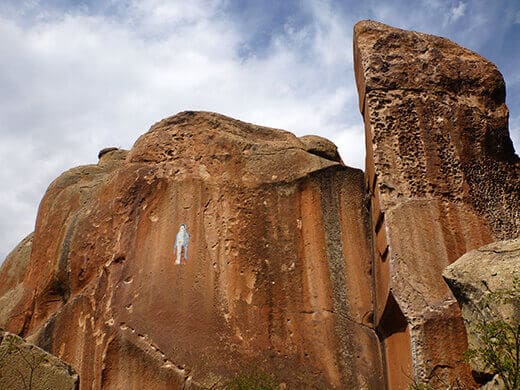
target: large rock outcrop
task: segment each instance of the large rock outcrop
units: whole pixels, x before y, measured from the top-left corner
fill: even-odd
[[[474,385],[469,368],[461,362],[461,354],[467,347],[465,330],[457,303],[441,276],[443,269],[466,252],[495,240],[518,237],[520,230],[520,165],[508,133],[508,112],[505,102],[505,86],[502,76],[493,64],[478,55],[443,38],[393,28],[376,22],[364,21],[355,25],[354,58],[360,109],[365,122],[366,144],[366,181],[370,196],[370,208],[374,241],[375,309],[375,324],[382,336],[388,370],[389,388],[405,389],[411,378],[441,388],[457,382],[467,389]]]
[[[0,389],[11,390],[46,390],[50,389],[69,390],[76,390],[79,384],[79,380],[78,376],[71,367],[54,356],[14,335],[0,330]]]
[[[82,389],[138,388],[161,389],[218,387],[254,366],[290,388],[383,388],[384,378],[379,343],[372,321],[371,259],[368,218],[364,205],[364,172],[343,166],[334,145],[321,137],[297,137],[287,132],[248,124],[213,113],[184,112],[155,124],[128,152],[112,149],[101,151],[99,164],[72,169],[53,181],[41,202],[27,268],[12,273],[9,260],[0,275],[0,279],[22,292],[14,294],[9,288],[9,305],[2,308],[0,322],[13,332],[18,333],[71,364],[80,374]],[[11,257],[28,258],[17,250]]]

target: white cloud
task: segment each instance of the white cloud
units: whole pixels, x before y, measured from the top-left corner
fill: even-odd
[[[364,128],[363,124],[359,124],[343,129],[339,132],[335,138],[335,142],[339,145],[365,145],[365,137]],[[350,149],[343,148],[343,152],[341,156],[344,163],[349,166],[355,166],[364,169],[364,164],[365,152],[364,148],[348,148]],[[363,161],[363,167],[359,167],[359,161]]]
[[[330,2],[320,1],[307,1],[315,20],[315,29],[316,31],[314,45],[315,51],[327,65],[337,65],[341,64],[343,66],[352,64],[352,24],[346,22],[345,17],[335,9]]]
[[[451,20],[454,21],[458,20],[460,17],[464,16],[466,8],[466,4],[464,2],[460,1],[457,5],[451,8],[450,12]]]

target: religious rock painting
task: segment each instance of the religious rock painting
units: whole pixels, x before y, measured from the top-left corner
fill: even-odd
[[[176,252],[176,257],[175,264],[177,265],[186,264],[188,257],[188,250],[189,238],[190,236],[188,232],[187,228],[185,224],[181,224],[178,232],[176,236],[174,247],[174,251]]]

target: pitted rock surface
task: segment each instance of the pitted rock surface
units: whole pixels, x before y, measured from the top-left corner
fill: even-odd
[[[457,304],[441,276],[443,269],[466,252],[498,239],[513,238],[520,234],[520,161],[513,148],[508,131],[508,112],[505,102],[505,85],[501,75],[494,65],[478,55],[446,39],[416,32],[402,30],[371,21],[362,21],[354,27],[354,52],[356,80],[365,127],[367,153],[366,162],[366,176],[373,227],[376,323],[382,335],[388,369],[387,378],[390,388],[406,388],[414,380],[440,389],[459,381],[466,389],[475,386],[469,368],[462,361],[462,352],[467,348],[465,331]],[[394,324],[400,321],[404,325],[397,329]]]
[[[174,164],[178,171],[174,174],[185,176],[202,174],[209,183],[215,181],[250,186],[272,183],[293,181],[305,176],[310,172],[341,165],[335,161],[332,161],[307,151],[306,144],[289,132],[254,125],[233,119],[221,120],[222,116],[212,113],[199,113],[188,111],[158,122],[145,134],[139,138],[129,155],[129,161],[135,163],[142,162],[164,164]],[[292,169],[286,169],[290,165]]]
[[[493,108],[499,108],[505,101],[505,82],[494,64],[475,53],[445,38],[396,28],[374,21],[361,21],[355,25],[354,31],[356,48],[354,54],[357,84],[360,98],[360,107],[363,112],[365,94],[375,90],[388,91],[396,90],[400,91],[437,93],[455,95],[467,100]]]

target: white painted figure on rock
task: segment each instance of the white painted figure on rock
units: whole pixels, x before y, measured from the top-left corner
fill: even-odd
[[[176,251],[176,259],[175,264],[178,265],[182,264],[186,264],[186,260],[188,259],[188,249],[189,237],[190,237],[185,224],[181,224],[178,232],[176,236],[174,247],[174,251]],[[181,255],[184,248],[183,258],[181,264]]]

